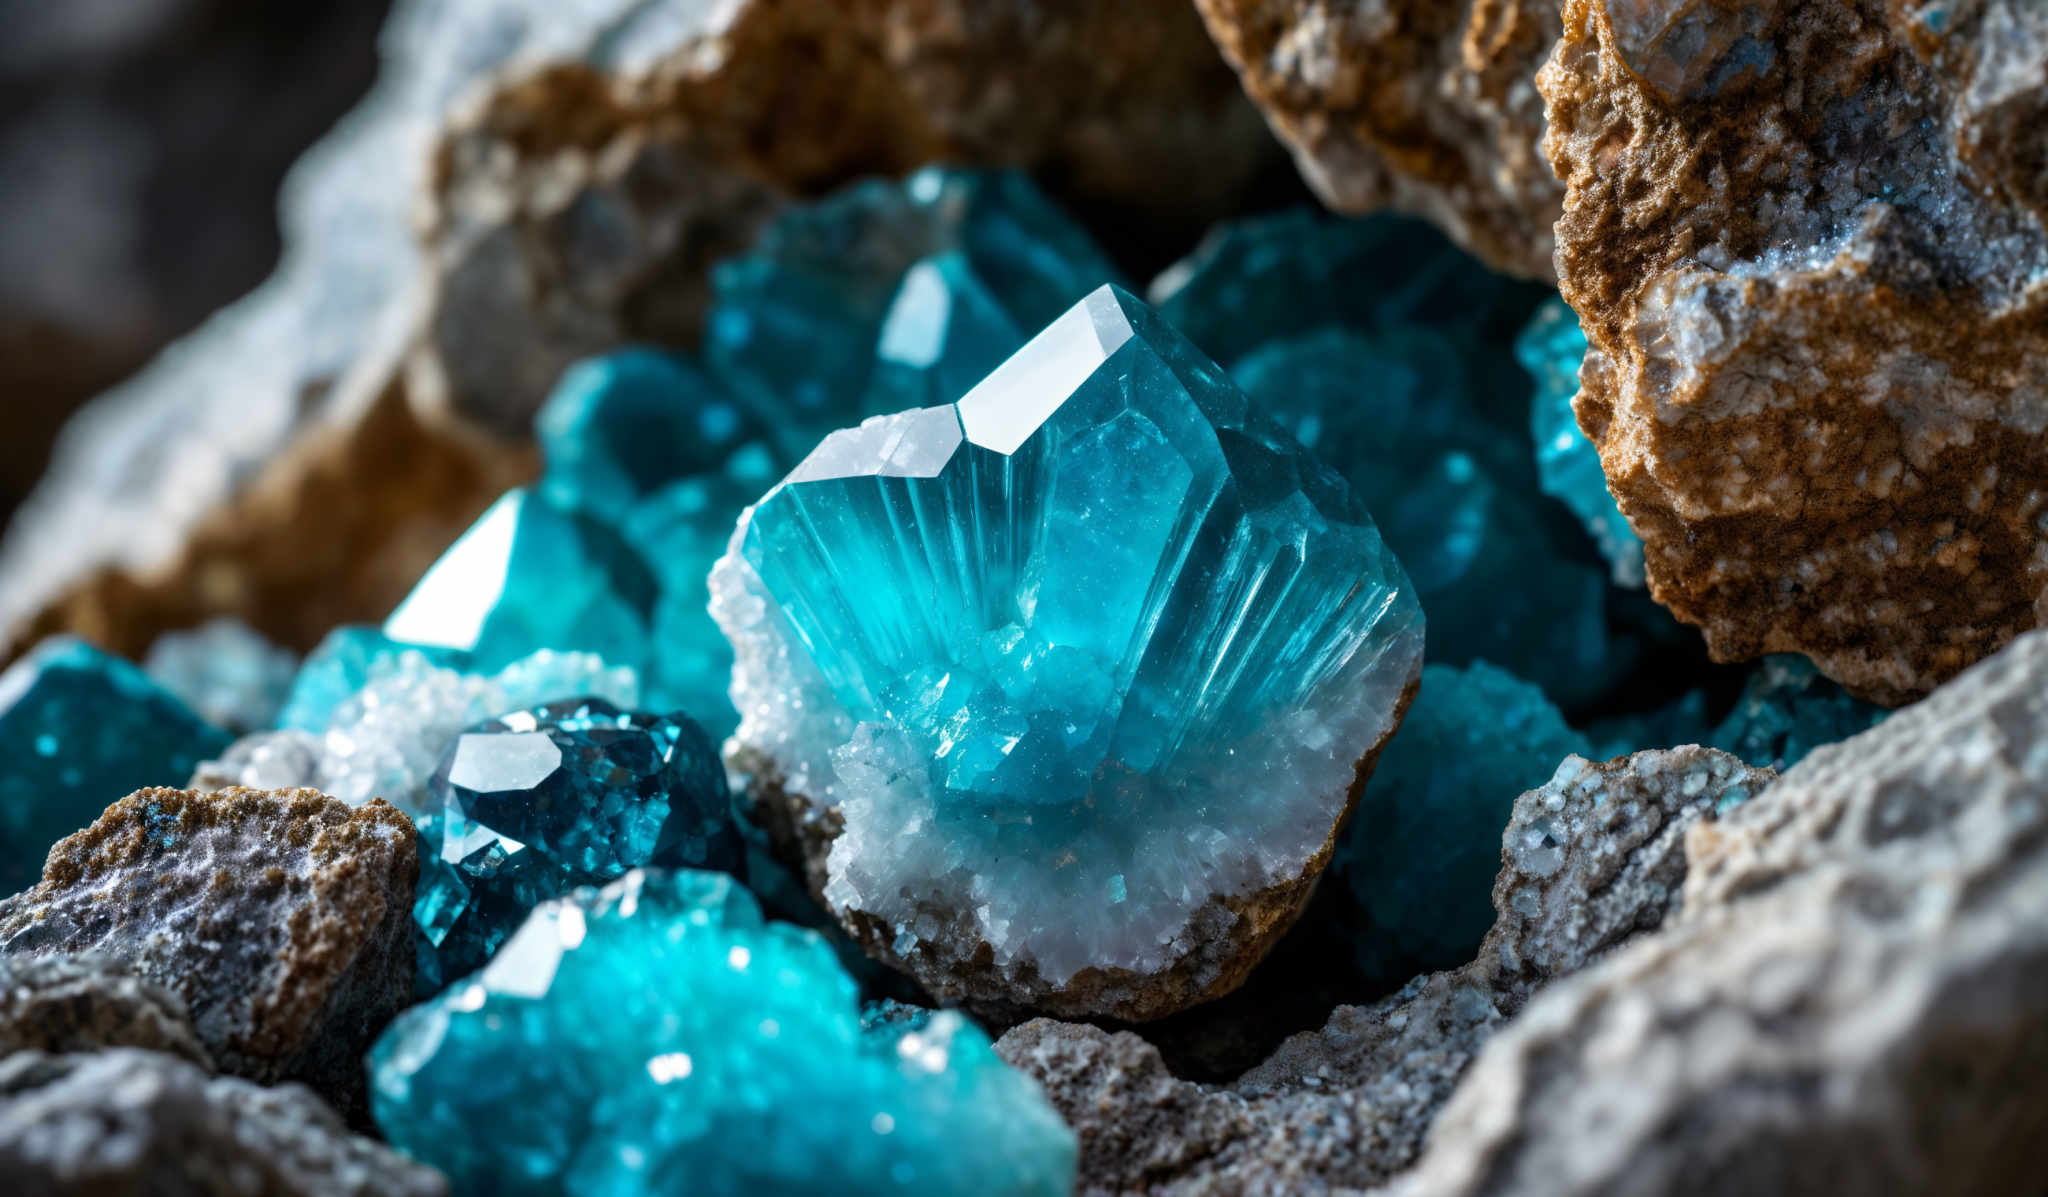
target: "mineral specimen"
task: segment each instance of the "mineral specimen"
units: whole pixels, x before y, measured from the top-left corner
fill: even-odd
[[[955,1013],[939,1013],[920,1027],[889,1021],[863,1029],[854,986],[816,934],[764,921],[751,896],[722,874],[635,871],[602,891],[585,890],[541,907],[477,977],[403,1016],[372,1052],[377,1120],[394,1145],[448,1172],[458,1193],[517,1195],[568,1192],[1065,1194],[1073,1182],[1074,1140],[1034,1087],[995,1059],[981,1033]]]
[[[1357,945],[1361,970],[1374,980],[1397,985],[1416,974],[1453,967],[1471,957],[1496,916],[1488,899],[1489,883],[1502,864],[1498,831],[1515,808],[1516,796],[1539,785],[1569,755],[1590,751],[1585,738],[1570,729],[1541,689],[1481,662],[1462,670],[1432,664],[1423,670],[1420,693],[1382,756],[1337,849],[1332,868],[1354,895],[1362,914]]]
[[[1797,764],[1818,747],[1845,740],[1871,727],[1886,715],[1886,711],[1854,698],[1820,676],[1811,664],[1797,656],[1772,656],[1756,664],[1735,707],[1716,727],[1707,742],[1754,765],[1785,769]]]
[[[1686,748],[1597,765],[1569,759],[1550,782],[1516,800],[1493,893],[1500,918],[1475,960],[1457,970],[1423,977],[1372,1006],[1339,1006],[1322,1029],[1297,1036],[1232,1085],[1203,1085],[1172,1078],[1156,1050],[1135,1035],[1038,1020],[1004,1034],[997,1052],[1040,1082],[1079,1135],[1081,1190],[1094,1193],[1138,1191],[1169,1193],[1354,1191],[1382,1183],[1408,1166],[1475,1053],[1548,982],[1571,972],[1660,923],[1677,907],[1686,828],[1708,818],[1724,801],[1767,784],[1772,776],[1709,750]]]
[[[129,966],[107,957],[0,957],[0,1058],[25,1050],[65,1053],[89,1052],[111,1047],[132,1047],[175,1055],[211,1071],[213,1062],[197,1036],[184,1002],[173,992],[136,974]]]
[[[1558,230],[1560,283],[1592,342],[1577,408],[1623,510],[1645,542],[1651,591],[1727,660],[1798,651],[1861,697],[1893,704],[1919,695],[2039,621],[2044,590],[2043,504],[2048,492],[2048,194],[2040,170],[2048,10],[2020,0],[1924,5],[1868,0],[1800,0],[1742,7],[1570,2],[1559,52],[1539,77],[1551,123],[1545,148],[1569,190]]]
[[[808,864],[813,887],[864,947],[942,995],[988,1007],[1153,1017],[1234,987],[1298,912],[1378,748],[1397,723],[1420,666],[1421,617],[1401,569],[1346,486],[1250,407],[1242,392],[1140,301],[1107,286],[1072,308],[954,406],[907,411],[834,434],[743,519],[712,578],[713,611],[737,650],[733,690],[743,717],[729,763],[751,777],[756,816]]]
[[[338,708],[405,652],[418,652],[426,665],[461,670],[468,666],[471,655],[460,650],[397,641],[373,626],[353,625],[333,629],[305,659],[291,683],[286,700],[276,719],[276,728],[314,733],[324,732],[333,721]]]
[[[395,640],[462,651],[470,668],[489,672],[509,666],[539,649],[593,653],[613,664],[641,670],[650,659],[649,627],[657,591],[656,580],[636,551],[606,524],[552,502],[534,491],[519,489],[505,495],[435,563],[384,624],[384,633]]]
[[[1720,820],[1691,830],[1682,912],[1662,929],[1542,993],[1481,1055],[1433,1131],[1429,1150],[1400,1193],[1421,1195],[1754,1192],[1827,1186],[1844,1192],[1997,1194],[2035,1188],[2048,1062],[2048,834],[2048,753],[2048,633],[2034,632],[1886,722],[1842,744],[1824,748]]]
[[[413,913],[421,929],[420,991],[429,995],[484,963],[535,905],[582,885],[603,884],[641,866],[679,866],[745,875],[746,849],[733,821],[732,801],[717,753],[703,731],[685,717],[627,713],[599,699],[583,699],[512,713],[473,728],[451,741],[428,789],[431,818],[421,826],[423,869]]]
[[[0,903],[0,957],[94,953],[125,961],[141,976],[178,994],[188,1006],[200,1038],[223,1071],[261,1081],[303,1079],[347,1112],[358,1109],[363,1093],[362,1052],[371,1037],[406,1004],[412,991],[413,955],[409,918],[417,867],[411,824],[382,802],[355,810],[313,791],[199,793],[149,788],[116,802],[96,823],[53,848],[39,885]]]
[[[45,854],[54,842],[90,823],[113,797],[143,786],[182,783],[202,757],[225,749],[229,737],[204,722],[134,666],[69,637],[48,640],[0,676],[0,803],[0,893],[11,893],[35,882]]]
[[[1331,207],[1354,214],[1390,206],[1426,217],[1496,269],[1540,279],[1552,276],[1552,227],[1562,198],[1559,183],[1540,153],[1545,112],[1531,81],[1558,39],[1559,21],[1555,0],[1405,0],[1367,4],[1335,0],[1196,0],[1213,35],[1278,134],[1289,143],[1304,177]]]
[[[287,698],[299,663],[295,655],[275,646],[237,620],[221,618],[188,632],[174,632],[159,638],[143,661],[143,669],[160,685],[184,701],[211,724],[239,734],[270,726]]]
[[[194,789],[315,787],[355,806],[380,797],[412,815],[427,811],[426,786],[445,748],[465,728],[504,713],[557,700],[590,697],[632,708],[638,704],[639,686],[633,669],[610,667],[594,655],[541,650],[490,675],[467,671],[468,654],[448,654],[457,667],[442,667],[427,653],[388,641],[368,654],[360,687],[331,710],[317,734],[288,729],[244,738],[219,760],[205,762],[195,776]],[[302,677],[300,692],[309,701],[293,710],[314,719],[342,670],[338,661],[329,660],[317,678]]]
[[[1517,343],[1517,356],[1536,382],[1531,412],[1531,434],[1535,444],[1542,489],[1571,509],[1591,533],[1612,570],[1616,585],[1639,587],[1644,585],[1643,547],[1608,490],[1597,449],[1579,427],[1572,404],[1579,390],[1579,370],[1587,351],[1587,340],[1570,308],[1559,299],[1545,303]]]
[[[266,1088],[235,1078],[211,1078],[190,1063],[154,1052],[123,1048],[89,1054],[57,1055],[25,1050],[0,1059],[0,1169],[13,1193],[27,1195],[92,1194],[180,1195],[184,1197],[446,1197],[446,1180],[377,1142],[350,1133],[331,1109],[297,1084]]]

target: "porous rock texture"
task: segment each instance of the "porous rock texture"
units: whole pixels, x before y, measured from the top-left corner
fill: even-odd
[[[222,1071],[261,1082],[303,1080],[351,1116],[363,1113],[363,1051],[411,998],[414,968],[411,909],[418,868],[413,825],[381,800],[356,809],[312,790],[194,792],[151,788],[111,805],[96,823],[52,847],[40,884],[0,903],[0,957],[90,953],[124,961],[140,976],[176,993],[188,1006],[199,1036]]]
[[[378,1197],[442,1197],[449,1191],[445,1178],[377,1142],[350,1133],[335,1113],[304,1087],[290,1084],[268,1089],[234,1077],[212,1078],[189,1062],[155,1052],[123,1048],[94,1053],[60,1055],[31,1050],[0,1058],[0,1174],[15,1197]]]
[[[1808,1192],[1994,1194],[2040,1191],[2039,1147],[2048,1124],[2048,631],[2031,633],[1919,703],[1852,740],[1819,749],[1750,803],[1689,833],[1683,909],[1664,929],[1545,991],[1487,1047],[1438,1121],[1427,1154],[1398,1191],[1416,1195]]]
[[[1570,756],[1549,783],[1520,797],[1503,838],[1503,867],[1493,888],[1498,920],[1471,965],[1416,979],[1399,992],[1370,1006],[1339,1006],[1322,1029],[1298,1035],[1231,1085],[1205,1085],[1173,1078],[1156,1049],[1136,1034],[1041,1019],[1013,1029],[996,1043],[1003,1057],[1038,1080],[1079,1137],[1084,1192],[1315,1192],[1380,1184],[1415,1160],[1435,1113],[1450,1096],[1476,1051],[1545,985],[1658,925],[1676,905],[1684,873],[1684,833],[1726,800],[1739,800],[1775,776],[1715,750],[1686,747],[1639,753],[1600,765]]]
[[[1537,279],[1552,278],[1553,230],[1564,191],[1541,153],[1545,111],[1532,80],[1556,44],[1560,29],[1559,0],[1195,0],[1209,28],[1276,132],[1287,142],[1305,179],[1334,210],[1358,214],[1390,206],[1426,218],[1497,270]]]
[[[1097,199],[1135,230],[1203,223],[1224,211],[1265,160],[1271,144],[1184,0],[1099,4],[1070,0],[737,0],[722,4],[652,5],[631,0],[401,0],[385,30],[383,75],[363,104],[296,167],[282,201],[287,253],[272,280],[85,411],[60,441],[52,471],[0,548],[0,656],[63,628],[135,657],[162,631],[234,613],[275,641],[304,650],[334,624],[381,617],[417,575],[497,494],[534,471],[526,425],[565,363],[622,341],[689,344],[705,301],[705,265],[745,247],[785,196],[810,194],[860,173],[906,169],[930,160],[1028,166],[1064,193]]]
[[[0,1056],[31,1049],[55,1053],[83,1052],[121,1045],[178,1056],[211,1071],[212,1059],[198,1038],[183,1000],[170,990],[136,974],[130,966],[105,956],[0,957]]]
[[[1727,661],[1798,651],[1859,696],[1893,705],[1922,694],[2041,620],[2048,600],[2048,234],[2048,8],[2029,0],[1912,4],[1880,0],[1781,0],[1760,4],[1569,0],[1560,49],[1539,76],[1550,124],[1544,148],[1569,189],[1557,230],[1560,285],[1591,338],[1575,409],[1630,523],[1645,542],[1651,591]]]

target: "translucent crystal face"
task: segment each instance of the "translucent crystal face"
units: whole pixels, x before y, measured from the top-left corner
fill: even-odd
[[[1358,759],[1384,735],[1420,654],[1421,617],[1404,575],[1348,487],[1248,406],[1225,375],[1140,302],[1110,286],[1078,303],[953,406],[911,410],[832,435],[747,516],[713,579],[713,608],[739,651],[740,742],[766,748],[812,800],[842,804],[846,830],[832,851],[833,901],[852,906],[923,888],[933,909],[972,909],[1000,956],[1028,955],[1041,976],[1067,975],[1091,963],[1144,968],[1191,949],[1173,939],[1206,900],[1296,877],[1341,817]],[[916,940],[918,898],[891,912]]]

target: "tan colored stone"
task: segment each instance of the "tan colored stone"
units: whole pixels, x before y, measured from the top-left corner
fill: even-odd
[[[1570,0],[1560,50],[1539,77],[1551,125],[1544,147],[1569,187],[1557,246],[1561,286],[1592,340],[1577,407],[1580,424],[1599,447],[1611,488],[1646,546],[1651,592],[1728,660],[1799,651],[1859,696],[1894,704],[1927,692],[2048,614],[2048,198],[2048,120],[2048,8],[2007,0],[1941,4],[1945,33],[1934,33],[1925,8],[1872,0],[1790,0],[1769,4]]]
[[[184,1000],[200,1039],[223,1071],[261,1082],[303,1079],[350,1115],[365,1115],[362,1055],[385,1024],[411,1001],[414,969],[411,909],[418,866],[412,824],[382,800],[355,809],[313,790],[197,792],[150,788],[116,802],[90,827],[53,846],[38,885],[0,903],[0,956],[97,954],[121,961]]]
[[[1211,31],[1278,134],[1290,145],[1304,177],[1333,209],[1354,214],[1390,207],[1425,217],[1497,270],[1538,279],[1552,278],[1552,231],[1564,192],[1540,151],[1545,115],[1532,79],[1558,39],[1558,0],[1195,0]]]

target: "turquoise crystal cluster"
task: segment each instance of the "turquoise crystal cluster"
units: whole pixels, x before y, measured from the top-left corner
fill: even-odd
[[[855,985],[815,933],[765,921],[751,895],[723,874],[636,870],[610,886],[543,905],[478,975],[402,1016],[370,1054],[376,1121],[392,1144],[447,1173],[457,1195],[610,1197],[653,1192],[979,1195],[1049,1197],[1072,1191],[1076,1156],[1075,1139],[1032,1082],[1001,1064],[982,1033],[956,1013],[863,1022]]]
[[[1285,891],[1296,901],[1346,810],[1360,762],[1391,732],[1420,663],[1423,620],[1405,576],[1351,489],[1260,413],[1231,379],[1139,300],[1109,285],[1067,311],[953,405],[901,411],[831,435],[746,516],[712,577],[713,609],[735,646],[741,765],[755,767],[755,799],[799,820],[829,810],[836,819],[823,894],[843,923],[941,994],[1099,1012],[1149,1009],[1147,981],[1172,976],[1183,1002],[1225,979],[1236,961],[1209,941],[1236,918],[1223,903]],[[1100,973],[1131,979],[1102,993]]]
[[[385,626],[392,638],[463,654],[474,668],[495,668],[537,648],[594,653],[639,673],[650,706],[685,711],[721,737],[738,721],[727,694],[732,654],[707,614],[706,578],[739,515],[831,430],[870,414],[953,400],[1068,305],[1117,274],[1086,235],[1019,174],[932,168],[898,182],[870,181],[779,218],[751,253],[715,268],[703,345],[696,361],[654,349],[630,348],[572,367],[536,420],[545,471],[535,489],[506,495],[428,574]]]
[[[1529,417],[1542,489],[1571,509],[1589,531],[1610,564],[1615,583],[1640,588],[1646,583],[1643,547],[1610,494],[1596,448],[1579,427],[1572,403],[1579,390],[1578,374],[1589,345],[1573,311],[1560,299],[1552,298],[1541,307],[1517,343],[1517,357],[1537,383]]]
[[[421,871],[414,916],[420,930],[419,991],[429,996],[486,961],[535,905],[580,886],[606,883],[642,866],[690,867],[744,875],[746,861],[722,767],[706,734],[685,716],[626,712],[600,699],[576,699],[506,714],[465,731],[449,744],[429,785],[428,812],[420,817]]]
[[[201,760],[225,749],[230,740],[131,663],[109,655],[80,640],[60,636],[43,642],[0,675],[0,852],[0,894],[10,894],[37,882],[50,845],[92,823],[106,806],[140,787],[183,784]]]

